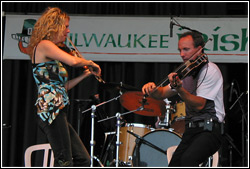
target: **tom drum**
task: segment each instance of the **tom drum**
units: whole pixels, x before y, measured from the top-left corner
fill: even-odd
[[[129,165],[132,164],[132,159],[133,147],[134,149],[136,142],[135,144],[136,137],[127,132],[127,130],[136,134],[140,136],[142,136],[148,132],[151,131],[150,128],[150,126],[142,124],[136,123],[126,123],[124,127],[121,127],[120,132],[120,141],[121,143],[119,149],[119,161],[124,162],[124,163]]]
[[[175,132],[179,133],[179,134],[183,135],[183,134],[185,130],[185,118],[186,114],[185,107],[185,102],[180,102],[175,105],[176,112],[172,113],[171,116],[171,123],[170,128],[173,128]]]

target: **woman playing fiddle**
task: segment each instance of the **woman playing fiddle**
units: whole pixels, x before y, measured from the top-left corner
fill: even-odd
[[[70,17],[58,8],[50,8],[49,6],[35,24],[28,48],[32,63],[33,69],[33,75],[38,88],[38,97],[36,102],[37,110],[37,118],[39,126],[46,135],[54,153],[54,159],[55,157],[54,165],[63,167],[70,166],[90,166],[90,157],[86,149],[81,140],[71,125],[68,123],[66,115],[68,110],[69,100],[67,92],[85,78],[92,74],[98,76],[101,74],[101,70],[99,66],[92,61],[83,58],[75,57],[60,49],[58,46],[65,41],[68,33],[70,32],[69,27],[69,23]],[[81,67],[88,66],[89,69],[83,72],[83,74],[73,79],[68,81],[68,75],[66,70],[63,66],[62,63],[75,67]]]
[[[224,112],[223,93],[223,77],[218,67],[214,63],[206,61],[208,62],[196,68],[195,72],[183,78],[180,78],[181,74],[179,76],[178,72],[173,72],[168,75],[169,83],[168,85],[162,87],[158,87],[152,82],[145,84],[142,88],[142,92],[155,98],[156,99],[163,99],[171,97],[178,94],[185,103],[186,107],[185,127],[185,131],[182,137],[182,140],[173,155],[170,162],[169,166],[198,166],[216,152],[220,148],[222,139],[220,124],[224,122],[225,110]],[[203,54],[204,41],[202,35],[196,32],[186,32],[181,35],[178,44],[178,48],[181,57],[185,63],[190,62],[191,57],[194,61],[198,57]]]

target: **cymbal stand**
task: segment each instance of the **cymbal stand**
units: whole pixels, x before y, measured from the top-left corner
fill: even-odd
[[[94,136],[94,119],[95,115],[96,107],[97,106],[93,105],[91,107],[92,110],[91,115],[91,138],[90,142],[91,150],[91,166],[89,167],[93,167],[94,155],[94,143],[95,145]]]
[[[109,100],[105,102],[103,102],[97,105],[92,105],[91,108],[88,109],[82,112],[83,113],[88,112],[86,111],[92,110],[91,115],[91,138],[90,142],[91,150],[91,167],[93,167],[93,162],[95,158],[102,167],[104,165],[100,164],[100,160],[96,157],[94,155],[94,143],[95,145],[94,136],[94,120],[96,108],[100,106],[110,102],[114,100],[116,100],[122,95],[119,95],[119,96]]]
[[[94,159],[97,160],[97,161],[101,167],[105,167],[104,166],[99,159],[95,156],[94,155],[94,147],[95,143],[94,138],[94,122],[96,107],[95,105],[92,105],[91,108],[92,109],[91,114],[91,138],[90,143],[91,151],[90,149],[91,162],[90,167],[93,167]]]
[[[170,103],[172,102],[167,99],[165,99],[166,105],[166,111],[164,120],[159,122],[159,126],[162,127],[169,127],[170,125],[170,119],[169,121],[170,117],[170,113],[173,111],[174,113],[175,111],[172,107],[171,109],[171,104]]]
[[[105,101],[97,105],[96,104],[96,108],[100,106],[110,102],[114,100],[116,100],[120,97],[122,96],[120,95],[107,101]],[[86,110],[82,111],[82,113],[84,113],[92,109],[92,107]]]
[[[142,106],[137,109],[123,113],[122,112],[121,116],[132,113],[134,112],[143,110],[144,108]],[[110,117],[97,121],[100,122],[112,119],[118,116],[115,116],[117,115]]]
[[[127,114],[134,113],[132,112],[140,111],[144,109],[143,106],[138,107],[140,108],[127,112],[126,112],[122,114],[118,113],[114,116],[104,119],[97,121],[100,122],[105,121],[111,119],[115,117],[117,117],[117,131],[115,132],[117,132],[116,136],[117,134],[116,147],[116,158],[115,163],[116,161],[116,167],[118,167],[119,161],[119,152],[120,140],[119,136],[120,138],[120,126],[121,116]]]
[[[119,159],[119,152],[120,140],[119,136],[120,138],[120,125],[121,117],[120,119],[121,115],[118,111],[118,113],[116,113],[117,121],[117,132],[116,137],[117,135],[116,146],[116,167],[118,167]]]

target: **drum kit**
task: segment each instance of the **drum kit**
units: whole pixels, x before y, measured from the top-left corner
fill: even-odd
[[[116,158],[107,166],[111,166],[115,164],[116,167],[120,166],[135,167],[167,167],[171,158],[173,153],[179,144],[185,129],[185,118],[186,114],[185,107],[185,102],[180,102],[173,105],[171,103],[168,99],[162,100],[157,100],[149,96],[145,97],[138,89],[132,86],[124,84],[122,83],[104,83],[102,88],[106,90],[115,90],[119,91],[120,95],[107,101],[101,103],[97,105],[93,105],[88,109],[83,111],[82,114],[91,110],[91,138],[90,142],[91,150],[91,166],[92,168],[95,160],[98,162],[100,166],[104,167],[103,163],[106,164],[106,159],[100,161],[94,154],[94,122],[95,112],[98,107],[115,100],[119,100],[122,106],[129,111],[121,114],[117,112],[115,116],[106,118],[98,121],[101,122],[115,118],[116,118],[116,131],[108,133],[114,136],[112,140],[116,137]],[[129,123],[121,124],[122,116],[132,113],[144,116],[160,117],[156,124],[157,128],[153,128],[149,125],[137,123]],[[212,166],[216,166],[218,161],[218,152],[215,152]],[[108,144],[109,148],[112,141]],[[105,153],[108,153],[107,148]]]
[[[91,158],[91,166],[93,166],[93,161],[96,159],[101,167],[107,161],[100,161],[94,154],[94,122],[95,112],[98,107],[115,100],[119,100],[122,106],[129,111],[121,114],[117,112],[115,116],[100,120],[97,122],[102,122],[111,119],[116,118],[116,131],[111,133],[116,134],[116,152],[115,165],[116,167],[121,166],[168,166],[168,162],[170,161],[171,155],[181,140],[182,135],[185,129],[184,121],[185,115],[185,102],[178,103],[174,106],[172,106],[170,101],[157,100],[149,96],[148,97],[144,97],[143,93],[136,88],[132,86],[121,83],[105,83],[102,87],[106,90],[118,90],[121,94],[114,98],[96,105],[92,105],[89,109],[83,111],[82,114],[91,110],[91,138],[90,142],[91,150],[90,154]],[[148,125],[137,123],[126,123],[121,126],[121,117],[132,112],[143,116],[157,116],[161,119],[159,123],[160,128],[156,129]]]

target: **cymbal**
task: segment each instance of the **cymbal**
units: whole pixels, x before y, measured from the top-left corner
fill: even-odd
[[[165,108],[166,103],[165,102],[161,100],[157,100],[149,96],[144,99],[144,96],[142,92],[136,91],[127,91],[129,92],[125,92],[120,98],[120,102],[122,106],[130,111],[131,111],[135,110],[139,108],[144,104],[144,109],[139,111],[138,111],[133,112],[140,115],[149,116],[159,116],[163,115],[166,111],[166,106]]]
[[[123,90],[128,91],[138,91],[140,90],[135,87],[122,83],[123,82],[118,83],[110,82],[105,82],[107,83],[101,84],[101,85],[104,90],[119,91]]]

